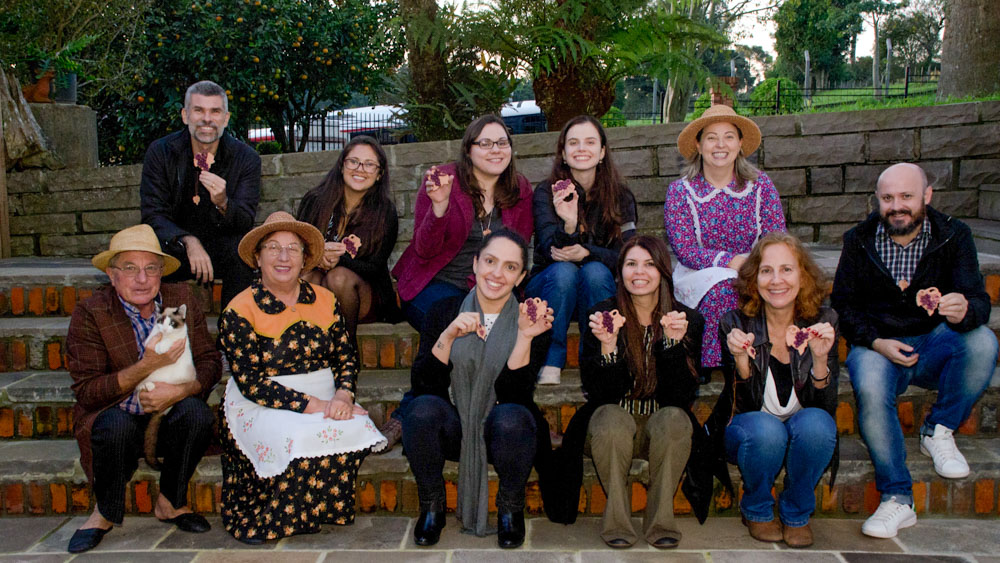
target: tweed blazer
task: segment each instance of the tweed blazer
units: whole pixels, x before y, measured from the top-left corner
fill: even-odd
[[[117,373],[139,361],[135,333],[113,286],[107,285],[97,289],[90,298],[78,304],[73,312],[66,341],[68,369],[73,380],[72,387],[76,400],[74,407],[74,433],[80,449],[80,462],[89,480],[93,484],[91,443],[91,428],[98,414],[107,408],[114,407],[134,390],[120,388]],[[187,284],[162,284],[160,290],[164,308],[187,304],[188,335],[197,378],[201,386],[200,395],[204,400],[221,376],[220,356],[209,333],[201,305],[195,298]]]

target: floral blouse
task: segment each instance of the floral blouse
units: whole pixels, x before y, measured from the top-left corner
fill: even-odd
[[[249,288],[233,299],[220,317],[220,346],[228,358],[233,377],[240,391],[246,398],[263,406],[303,412],[308,402],[307,396],[271,380],[272,376],[302,374],[329,367],[333,370],[336,387],[354,393],[358,370],[357,354],[351,343],[334,294],[326,289],[300,280],[300,291],[297,305],[288,307],[265,288],[258,277]]]

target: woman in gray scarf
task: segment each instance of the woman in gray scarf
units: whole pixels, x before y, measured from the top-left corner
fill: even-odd
[[[523,544],[525,487],[534,459],[550,450],[548,426],[533,399],[535,376],[545,359],[553,313],[544,301],[535,299],[519,304],[512,292],[525,276],[527,245],[518,234],[504,229],[487,235],[473,262],[476,286],[468,295],[438,301],[428,313],[420,337],[420,347],[411,372],[412,389],[416,395],[403,420],[403,446],[416,480],[421,510],[414,532],[415,543],[424,547],[436,544],[444,527],[445,485],[442,473],[446,459],[459,461],[457,516],[466,532],[481,536],[496,532],[500,548],[514,548]],[[492,463],[500,481],[497,494],[498,531],[488,525],[488,463]]]

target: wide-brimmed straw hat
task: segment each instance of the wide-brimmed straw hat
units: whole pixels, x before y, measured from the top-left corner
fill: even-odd
[[[757,150],[761,142],[761,133],[759,127],[750,119],[739,115],[729,106],[721,104],[711,106],[705,111],[702,116],[688,124],[678,136],[678,148],[682,155],[690,161],[698,154],[698,134],[709,125],[720,122],[729,122],[738,128],[742,135],[742,155],[748,156]]]
[[[163,252],[152,227],[146,224],[141,224],[121,230],[113,236],[110,242],[109,249],[98,254],[92,258],[92,264],[102,272],[106,271],[112,259],[119,253],[130,251],[141,251],[155,254],[164,258],[163,276],[169,275],[180,267],[179,260],[170,255]]]
[[[270,214],[266,219],[263,224],[249,231],[241,240],[238,247],[238,253],[242,260],[252,268],[258,267],[255,255],[259,242],[271,234],[280,231],[289,231],[299,236],[304,242],[307,248],[308,256],[303,266],[303,271],[309,271],[316,267],[322,259],[324,248],[324,237],[316,227],[308,223],[296,220],[291,214],[283,211],[277,211]]]

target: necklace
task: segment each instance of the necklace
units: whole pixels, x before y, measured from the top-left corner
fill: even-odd
[[[484,227],[481,217],[479,220],[480,224],[483,238],[487,236],[492,232],[490,228],[492,221],[493,213],[495,206],[493,211],[492,209],[488,215],[488,221]]]

